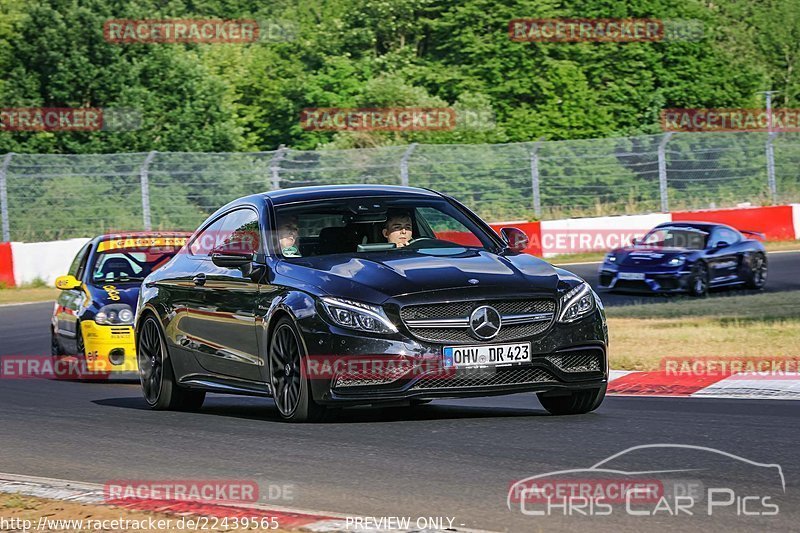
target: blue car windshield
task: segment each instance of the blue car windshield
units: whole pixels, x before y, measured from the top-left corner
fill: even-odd
[[[319,256],[343,253],[400,253],[413,251],[433,255],[454,255],[472,249],[493,249],[498,245],[486,232],[452,204],[443,200],[419,198],[367,198],[324,200],[277,206],[275,210],[277,227],[275,240],[280,254],[287,258]]]
[[[177,252],[179,248],[153,251],[127,250],[123,249],[100,251],[95,256],[92,272],[91,282],[96,285],[101,285],[112,282],[130,282],[141,281],[154,270],[161,266]]]
[[[695,250],[701,250],[705,248],[708,237],[708,233],[698,229],[682,227],[661,227],[651,230],[641,241],[641,245],[648,247],[669,248],[677,248]]]

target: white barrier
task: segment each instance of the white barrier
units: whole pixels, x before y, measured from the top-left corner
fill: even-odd
[[[792,208],[793,222],[795,234],[795,239],[800,240],[800,204],[791,204]]]
[[[52,286],[57,276],[67,274],[69,267],[75,256],[82,246],[91,239],[85,238],[78,238],[69,240],[45,242],[27,243],[11,242],[14,277],[17,285],[29,283],[40,278]]]

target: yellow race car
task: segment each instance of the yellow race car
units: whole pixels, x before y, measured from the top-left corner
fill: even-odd
[[[134,233],[101,235],[88,242],[76,255],[67,274],[57,278],[55,284],[62,291],[55,305],[51,323],[51,354],[54,358],[73,357],[84,363],[87,373],[102,374],[116,372],[133,372],[137,370],[133,324],[141,283],[147,275],[164,264],[184,247],[191,233],[166,233],[142,232]]]

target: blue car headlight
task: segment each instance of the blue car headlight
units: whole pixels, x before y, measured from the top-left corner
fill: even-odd
[[[607,253],[604,259],[604,262],[609,263],[616,263],[617,259],[616,255],[613,253]]]
[[[586,282],[582,282],[562,296],[561,301],[561,310],[558,321],[564,323],[575,321],[591,313],[596,307],[595,297],[590,287]]]
[[[110,304],[102,307],[95,315],[94,319],[97,324],[104,325],[133,325],[134,313],[130,306],[126,304]]]
[[[676,267],[684,265],[686,262],[686,257],[682,255],[680,255],[670,259],[667,263],[668,266],[672,267]]]
[[[345,299],[329,297],[322,297],[321,301],[331,320],[337,325],[345,328],[373,333],[394,333],[398,331],[395,325],[390,321],[381,307]]]

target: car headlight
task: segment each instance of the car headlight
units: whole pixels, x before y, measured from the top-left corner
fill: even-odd
[[[95,323],[103,325],[129,325],[133,324],[134,314],[130,306],[126,304],[110,304],[102,307],[95,315]]]
[[[394,333],[398,331],[396,327],[388,318],[381,307],[345,299],[329,297],[321,298],[322,304],[329,316],[336,325],[346,328],[373,333]]]
[[[666,265],[674,267],[681,266],[686,263],[686,257],[682,255],[680,255],[670,259]]]
[[[604,259],[604,262],[609,263],[616,263],[617,259],[616,255],[612,253],[607,253]]]
[[[590,287],[586,282],[582,282],[562,296],[561,301],[562,305],[559,317],[559,322],[571,322],[587,315],[595,309],[595,299],[592,291]]]

